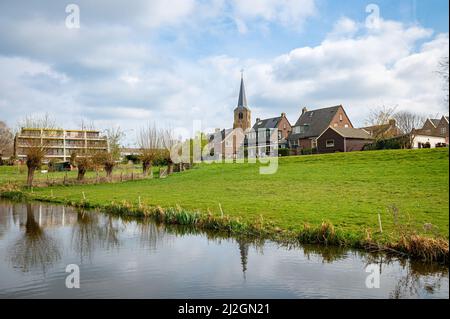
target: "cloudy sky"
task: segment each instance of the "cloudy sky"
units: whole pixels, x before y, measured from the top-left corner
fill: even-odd
[[[295,123],[303,106],[311,109],[343,104],[355,126],[363,125],[370,109],[384,104],[429,115],[448,114],[448,106],[443,103],[442,84],[436,71],[440,59],[448,54],[448,0],[373,0],[378,7],[368,6],[372,1],[348,0],[341,1],[311,0],[146,0],[118,1],[109,0],[49,1],[0,1],[0,118],[13,127],[26,114],[48,113],[54,116],[60,125],[69,128],[78,128],[82,119],[93,122],[100,130],[116,124],[129,133],[126,143],[132,143],[135,132],[148,121],[191,130],[193,120],[201,120],[203,129],[232,126],[232,111],[237,104],[240,70],[244,69],[247,93],[253,119],[276,116],[285,111],[291,123]],[[80,28],[68,28],[66,7],[70,2],[78,5],[80,12]]]

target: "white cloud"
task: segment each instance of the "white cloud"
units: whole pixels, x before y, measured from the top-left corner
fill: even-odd
[[[343,17],[337,21],[334,26],[333,29],[329,35],[329,38],[334,38],[345,37],[354,36],[359,29],[360,27],[357,22],[353,20],[346,17]]]
[[[116,25],[88,24],[72,33],[54,21],[35,19],[15,24],[14,38],[2,33],[0,40],[15,49],[15,53],[28,58],[9,58],[10,52],[0,53],[0,118],[5,118],[11,126],[26,113],[41,112],[53,112],[67,127],[75,127],[81,117],[93,120],[101,129],[115,123],[123,128],[137,128],[149,121],[160,123],[170,122],[174,126],[183,126],[189,130],[193,120],[201,119],[207,127],[230,127],[232,123],[232,110],[236,105],[239,86],[240,69],[244,67],[247,92],[253,118],[272,117],[286,111],[291,122],[295,122],[303,105],[312,108],[343,104],[355,124],[362,124],[370,108],[384,104],[394,105],[426,114],[449,112],[442,102],[441,84],[436,71],[438,60],[448,52],[448,34],[434,35],[432,31],[418,26],[408,26],[392,21],[381,21],[380,28],[367,30],[361,23],[342,17],[319,45],[312,47],[300,47],[274,58],[245,60],[230,55],[206,56],[196,61],[176,54],[169,55],[146,42],[134,38],[133,28]],[[241,32],[249,32],[247,22],[257,19],[283,24],[293,22],[295,26],[314,14],[314,1],[300,1],[306,6],[305,13],[297,7],[299,2],[258,1],[253,12],[245,0],[236,4],[233,18],[242,19]],[[193,13],[191,5],[187,4],[172,16],[185,17]],[[202,15],[213,17],[217,12],[208,12],[205,6],[197,5]],[[104,14],[113,17],[117,8],[111,8]],[[214,11],[224,4],[218,0],[214,2]],[[153,21],[153,28],[164,21]],[[137,4],[129,3],[134,11]],[[42,38],[46,41],[33,41]]]
[[[300,29],[307,18],[315,15],[317,10],[316,5],[314,0],[247,0],[243,1],[237,0],[233,0],[234,14],[239,18],[243,20],[261,19],[270,22],[278,23],[282,25],[291,27],[295,29]]]

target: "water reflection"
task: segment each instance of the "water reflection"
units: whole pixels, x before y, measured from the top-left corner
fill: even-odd
[[[4,253],[1,247],[7,247],[7,256],[13,268],[27,273],[37,269],[44,274],[50,271],[64,273],[65,265],[78,260],[81,265],[89,265],[93,271],[91,280],[96,280],[99,275],[105,275],[100,284],[111,281],[112,276],[124,276],[124,285],[132,283],[136,291],[148,292],[149,286],[156,285],[154,295],[161,298],[160,289],[178,288],[184,283],[187,290],[183,293],[202,292],[213,288],[217,298],[229,290],[230,296],[246,291],[250,294],[242,297],[253,297],[264,291],[268,293],[265,297],[289,296],[316,297],[334,296],[350,296],[360,298],[362,294],[374,297],[404,298],[442,296],[443,291],[448,293],[448,268],[435,264],[427,264],[336,247],[284,245],[265,241],[259,238],[230,238],[226,233],[201,231],[187,226],[163,225],[148,218],[136,219],[124,217],[120,218],[98,212],[58,206],[0,202],[0,259]],[[388,287],[383,287],[382,293],[368,290],[364,287],[365,266],[369,264],[377,264]],[[320,287],[336,279],[336,284],[341,276],[344,280],[320,294]],[[8,278],[8,270],[0,265],[1,278]],[[3,288],[5,280],[0,279],[0,296]],[[220,275],[228,279],[221,281],[213,281]],[[99,298],[105,293],[104,289],[97,292]],[[125,288],[122,292],[126,296],[131,292]],[[161,278],[159,286],[153,282]],[[94,271],[99,266],[100,273]],[[349,286],[355,282],[361,284]],[[175,297],[171,294],[164,297]]]
[[[118,248],[121,244],[119,239],[120,231],[120,225],[121,221],[111,216],[105,216],[93,211],[87,211],[79,208],[76,212],[76,222],[72,228],[72,247],[79,255],[81,264],[87,258],[91,262],[95,248],[100,247],[107,249]]]
[[[45,274],[47,268],[60,259],[60,255],[59,248],[56,241],[45,232],[45,231],[36,220],[31,203],[26,205],[26,220],[23,233],[10,249],[10,259],[14,267],[17,267],[26,272],[36,267],[40,267]],[[42,215],[41,206],[39,206],[39,219]]]

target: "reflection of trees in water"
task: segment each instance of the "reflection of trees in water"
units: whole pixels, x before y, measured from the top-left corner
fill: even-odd
[[[105,216],[105,222],[101,223],[99,216],[101,216],[95,212],[88,212],[80,209],[77,213],[77,221],[72,230],[72,248],[80,255],[81,263],[86,256],[90,260],[92,260],[92,255],[95,249],[96,245],[104,245],[108,249],[120,246],[119,234],[120,230],[115,221],[120,221],[111,216]]]
[[[163,240],[165,231],[164,230],[164,225],[158,224],[151,220],[147,218],[139,221],[137,225],[137,228],[139,232],[140,238],[140,242],[143,247],[147,247],[155,251],[159,242]]]
[[[448,270],[449,269],[437,264],[427,264],[415,262],[407,262],[406,265],[402,265],[402,269],[406,269],[406,275],[401,278],[397,283],[394,289],[390,294],[390,298],[396,299],[416,296],[420,296],[421,291],[425,292],[429,294],[433,294],[437,291],[439,291],[444,278],[448,277]]]
[[[36,221],[33,212],[31,204],[26,204],[26,216],[25,231],[23,235],[18,239],[10,250],[10,259],[15,267],[19,267],[25,272],[30,270],[35,267],[40,266],[45,274],[46,268],[61,258],[58,246],[55,240],[46,234]]]
[[[419,297],[421,292],[425,292],[429,294],[434,294],[435,292],[440,290],[443,279],[448,278],[448,268],[443,265],[435,263],[426,263],[418,261],[413,261],[402,258],[397,258],[384,255],[374,255],[368,254],[365,256],[366,260],[366,264],[378,264],[380,268],[380,275],[382,272],[383,266],[395,265],[406,272],[398,281],[395,287],[388,297],[395,299],[414,297]]]
[[[118,219],[114,219],[112,216],[108,216],[106,221],[104,225],[104,231],[105,229],[104,237],[101,238],[101,243],[105,244],[107,249],[109,249],[120,246],[120,241],[119,236],[120,228],[118,225],[119,221]]]
[[[10,217],[12,213],[13,206],[9,204],[4,203],[0,203],[0,239],[3,237],[10,228]]]

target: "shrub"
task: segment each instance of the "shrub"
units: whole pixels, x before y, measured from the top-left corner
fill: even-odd
[[[303,148],[305,149],[301,149],[301,155],[306,155],[317,154],[317,149],[315,148]]]
[[[290,152],[290,150],[286,148],[279,148],[278,151],[278,155],[283,157],[288,156],[289,156]]]

